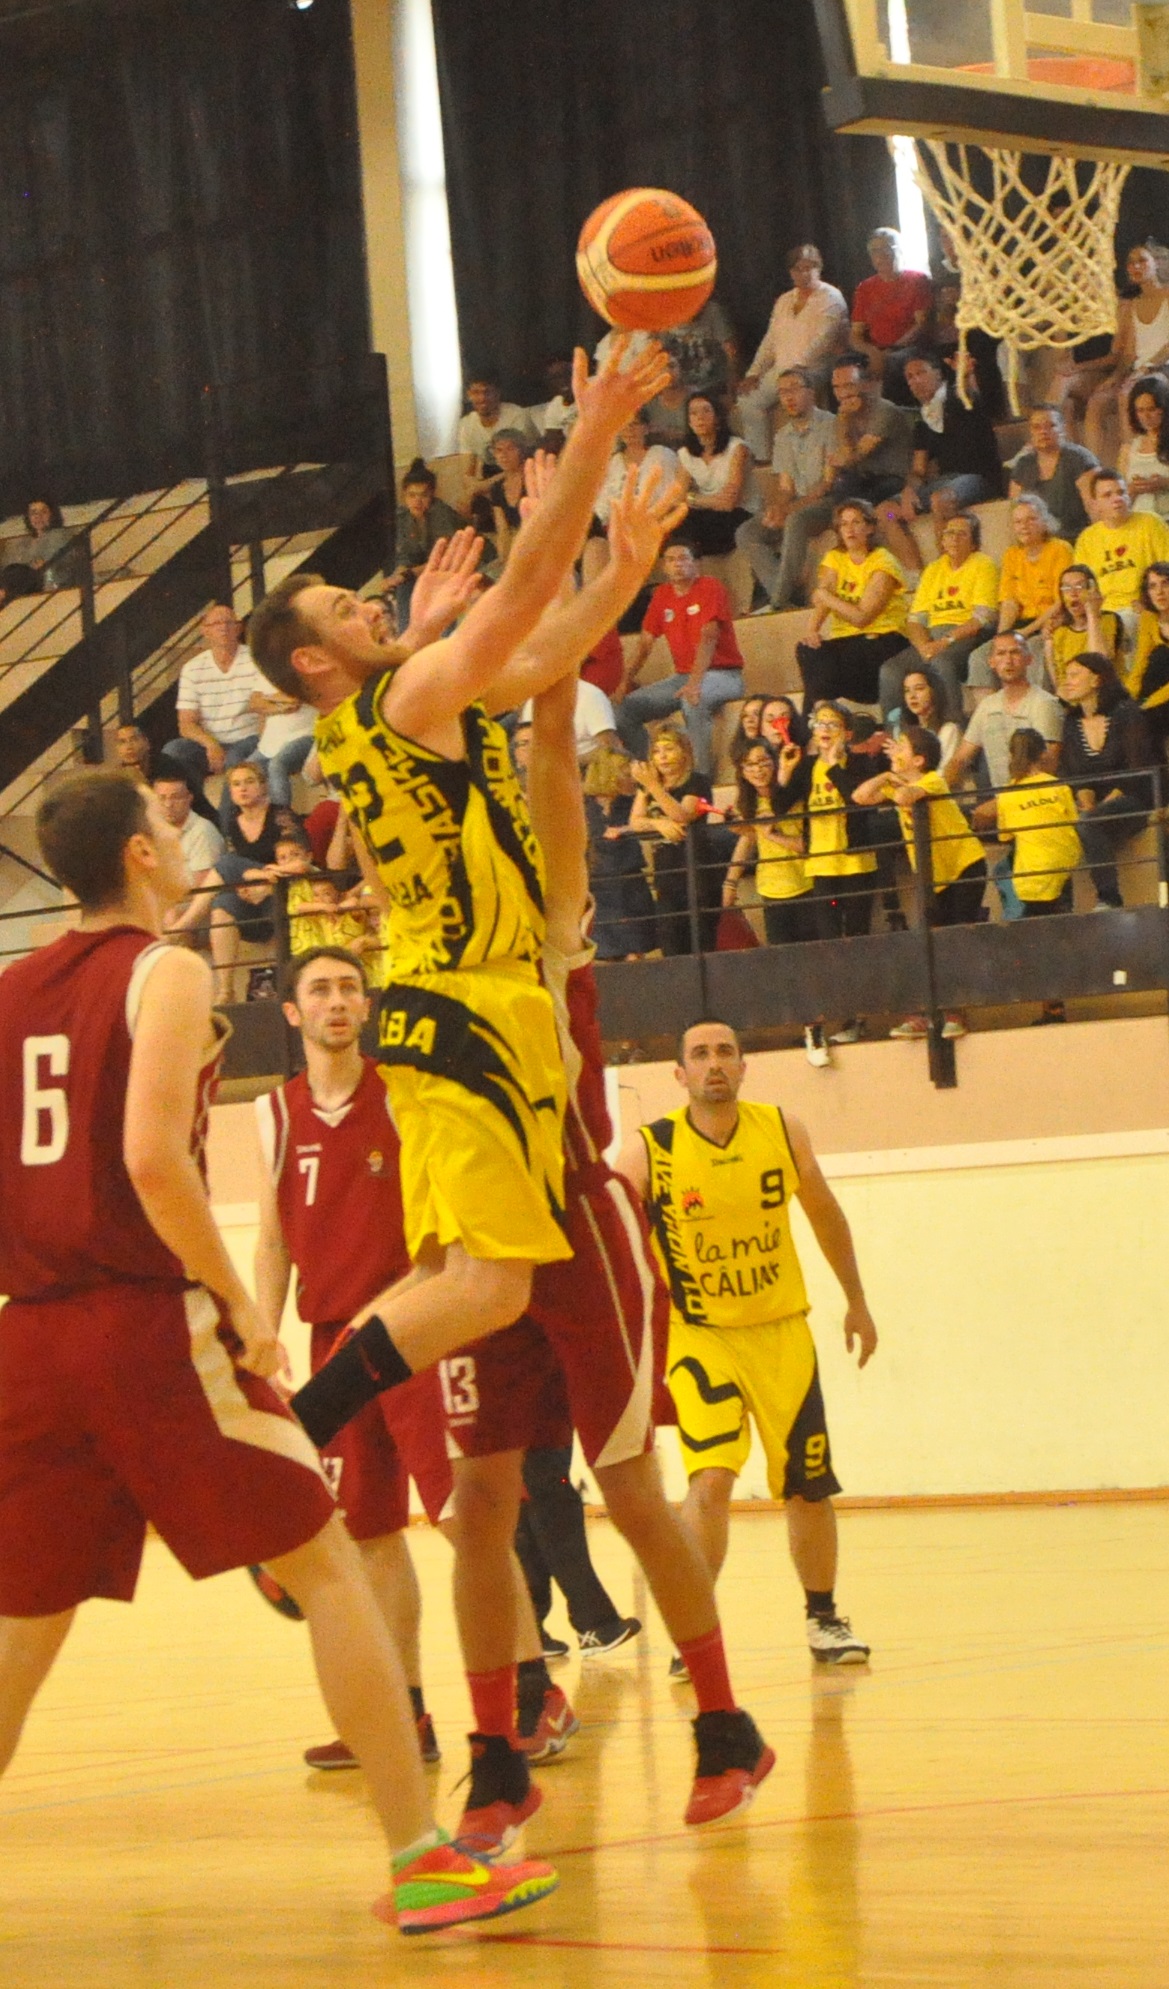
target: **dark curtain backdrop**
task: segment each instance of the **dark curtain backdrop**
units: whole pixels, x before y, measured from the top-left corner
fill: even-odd
[[[167,0],[167,4],[90,6],[0,28],[0,514],[22,504],[32,489],[68,501],[148,489],[201,467],[200,392],[204,382],[251,377],[267,369],[326,366],[369,351],[359,169],[347,0],[321,0],[301,14],[282,0]]]
[[[827,277],[848,294],[869,268],[864,246],[873,226],[897,222],[892,167],[883,139],[830,136],[820,110],[821,67],[809,0],[507,0],[503,7],[434,0],[453,256],[463,355],[467,369],[496,365],[510,394],[537,396],[541,356],[581,340],[591,346],[604,328],[579,296],[573,252],[581,223],[596,203],[627,185],[665,185],[695,203],[712,227],[721,257],[717,296],[729,311],[749,361],[778,291],[786,286],[785,251],[804,240],[817,241],[825,256]]]

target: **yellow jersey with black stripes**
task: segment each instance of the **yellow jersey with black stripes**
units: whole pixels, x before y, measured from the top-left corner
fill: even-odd
[[[340,792],[346,812],[361,833],[390,901],[385,932],[393,983],[478,967],[506,966],[536,976],[544,932],[544,879],[542,858],[503,730],[475,703],[462,714],[467,758],[452,761],[393,730],[381,717],[381,699],[392,677],[387,671],[316,722],[316,742],[323,772]]]
[[[776,1106],[740,1102],[735,1130],[724,1147],[697,1132],[685,1107],[641,1128],[649,1160],[650,1186],[648,1208],[655,1244],[667,1281],[675,1314],[693,1326],[746,1327],[807,1311],[806,1290],[790,1227],[790,1202],[800,1183],[782,1112]]]

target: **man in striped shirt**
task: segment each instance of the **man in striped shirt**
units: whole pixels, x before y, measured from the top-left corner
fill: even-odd
[[[177,708],[180,735],[164,748],[165,755],[183,766],[197,795],[210,773],[220,774],[252,756],[258,744],[261,711],[266,712],[272,693],[240,639],[240,624],[231,606],[213,603],[202,617],[201,633],[207,646],[184,664],[178,681]]]

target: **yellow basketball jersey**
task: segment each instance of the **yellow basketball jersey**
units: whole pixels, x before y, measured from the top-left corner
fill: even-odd
[[[316,723],[316,740],[323,772],[340,790],[345,809],[363,836],[392,904],[385,926],[393,982],[484,965],[504,965],[536,974],[544,930],[543,863],[503,730],[476,703],[463,714],[467,759],[453,762],[394,731],[381,720],[380,704],[390,673],[369,683]]]
[[[806,1290],[790,1227],[790,1201],[800,1182],[781,1110],[773,1106],[740,1102],[736,1130],[724,1148],[696,1132],[684,1107],[641,1129],[650,1161],[649,1217],[675,1311],[692,1326],[739,1327],[764,1323],[807,1310]]]

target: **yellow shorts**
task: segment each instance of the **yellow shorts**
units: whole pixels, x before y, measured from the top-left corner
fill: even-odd
[[[551,998],[536,980],[485,969],[445,972],[424,983],[394,982],[383,993],[378,1020],[378,1057],[401,1147],[401,1177],[406,1243],[415,1261],[428,1244],[461,1243],[471,1256],[553,1262],[572,1255],[563,1230],[563,1127],[566,1087]]]
[[[766,1324],[736,1328],[696,1327],[671,1314],[667,1370],[668,1383],[676,1411],[684,1463],[689,1476],[707,1468],[721,1468],[738,1475],[749,1457],[753,1420],[767,1457],[769,1490],[777,1500],[799,1496],[815,1502],[841,1490],[833,1470],[814,1343],[803,1312]]]

